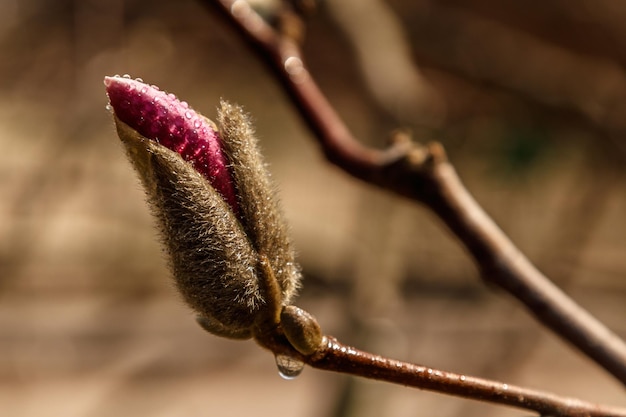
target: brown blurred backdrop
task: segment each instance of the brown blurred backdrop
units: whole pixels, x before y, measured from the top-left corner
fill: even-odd
[[[253,114],[265,153],[279,188],[306,278],[298,304],[315,314],[326,331],[354,345],[383,354],[452,371],[493,378],[590,400],[626,406],[623,386],[541,327],[511,298],[483,286],[472,263],[457,242],[427,210],[353,180],[323,160],[309,133],[274,81],[227,26],[195,1],[0,0],[0,415],[8,417],[77,416],[307,416],[520,416],[528,413],[308,369],[294,382],[279,379],[271,355],[249,342],[232,342],[202,332],[174,291],[140,186],[116,138],[101,81],[105,75],[129,73],[174,93],[211,118],[220,97],[240,103]],[[326,0],[310,20],[305,47],[309,68],[360,140],[380,147],[395,127],[411,128],[419,141],[442,140],[467,187],[526,254],[562,288],[619,334],[626,338],[626,195],[624,175],[626,156],[626,4],[613,0],[548,0],[540,3],[509,0],[389,0]]]

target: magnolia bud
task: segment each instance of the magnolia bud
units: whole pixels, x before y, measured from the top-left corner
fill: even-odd
[[[152,211],[157,218],[177,285],[185,301],[200,314],[199,321],[207,330],[219,335],[238,338],[251,337],[254,323],[276,315],[276,311],[265,311],[273,306],[289,304],[299,285],[300,274],[279,208],[249,120],[240,108],[223,102],[219,111],[220,130],[211,122],[194,111],[178,99],[140,81],[118,76],[105,78],[105,83],[120,138],[144,185]],[[270,294],[261,280],[270,279],[269,275],[278,282],[280,294]],[[264,272],[267,266],[261,264],[261,259],[268,263],[272,274]]]
[[[309,355],[314,353],[319,350],[324,340],[320,326],[314,317],[309,313],[293,305],[289,305],[284,307],[281,313],[281,324],[284,333],[291,345],[304,355]]]

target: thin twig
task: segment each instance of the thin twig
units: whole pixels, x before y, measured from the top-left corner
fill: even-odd
[[[458,237],[473,256],[485,280],[501,287],[522,302],[539,321],[583,352],[626,385],[626,344],[616,335],[574,302],[533,266],[479,206],[463,185],[439,144],[424,149],[408,141],[398,141],[386,150],[379,150],[366,147],[356,140],[320,90],[306,68],[297,43],[268,26],[243,0],[202,0],[206,4],[215,7],[249,44],[280,81],[316,137],[328,159],[357,178],[422,202],[432,209]]]
[[[443,149],[432,145],[431,152],[435,160],[428,169],[422,171],[423,183],[431,183],[433,189],[426,202],[444,221],[472,254],[480,269],[483,279],[499,286],[521,301],[538,320],[582,351],[621,381],[626,384],[626,344],[615,334],[576,303],[556,286],[527,259],[476,202],[462,183],[452,166],[443,155]]]
[[[433,391],[490,403],[504,405],[538,412],[541,416],[562,417],[626,417],[626,409],[595,404],[572,398],[559,396],[548,392],[526,388],[491,380],[444,371],[425,366],[400,361],[365,352],[343,344],[331,336],[324,336],[322,344],[318,351],[308,356],[303,355],[294,350],[280,333],[263,335],[257,342],[275,354],[287,355],[303,362],[314,368],[331,371]]]
[[[626,410],[589,403],[577,399],[562,397],[553,394],[480,378],[453,373],[391,359],[361,351],[341,344],[336,339],[328,337],[324,349],[306,361],[310,366],[320,369],[329,370],[433,391],[442,392],[462,397],[536,411],[542,415],[559,416],[579,416],[626,417]]]

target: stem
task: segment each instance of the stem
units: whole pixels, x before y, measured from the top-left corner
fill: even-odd
[[[312,367],[404,385],[426,390],[441,392],[471,399],[536,411],[542,415],[580,417],[626,417],[626,410],[614,407],[609,407],[585,402],[577,399],[558,396],[553,394],[490,380],[448,372],[370,354],[342,344],[332,337],[326,337],[325,345],[316,354],[304,359]]]
[[[220,13],[238,32],[256,54],[270,69],[272,73],[282,85],[308,126],[318,139],[327,158],[358,178],[373,178],[378,175],[373,172],[375,166],[381,169],[402,156],[400,152],[392,150],[381,151],[364,146],[355,138],[318,87],[305,65],[298,44],[289,37],[282,36],[270,26],[243,0],[202,0],[201,2]]]
[[[269,330],[255,334],[255,339],[259,345],[271,351],[276,355],[286,355],[303,362],[314,368],[407,386],[490,403],[509,406],[538,412],[541,416],[560,417],[626,417],[626,409],[596,404],[573,398],[559,396],[548,392],[526,388],[491,380],[449,372],[388,358],[363,351],[343,344],[331,336],[323,336],[322,343],[315,353],[308,355],[301,354],[290,345],[280,330]]]
[[[534,266],[519,250],[477,203],[464,186],[450,163],[445,160],[434,165],[430,174],[438,191],[433,195],[429,205],[464,244],[471,253],[479,266],[484,279],[499,286],[521,301],[538,320],[575,346],[610,372],[622,382],[626,384],[626,344],[620,338],[564,293]]]

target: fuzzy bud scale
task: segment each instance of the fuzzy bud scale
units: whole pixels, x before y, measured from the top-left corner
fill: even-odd
[[[106,90],[114,113],[118,134],[143,183],[151,207],[158,220],[177,286],[186,302],[199,313],[198,321],[207,330],[215,334],[235,338],[249,338],[260,323],[276,323],[281,306],[288,305],[298,289],[301,275],[269,174],[261,156],[251,123],[240,107],[222,101],[218,113],[219,128],[173,95],[128,77],[105,77]],[[294,337],[316,333],[300,331],[304,326],[294,326]]]

